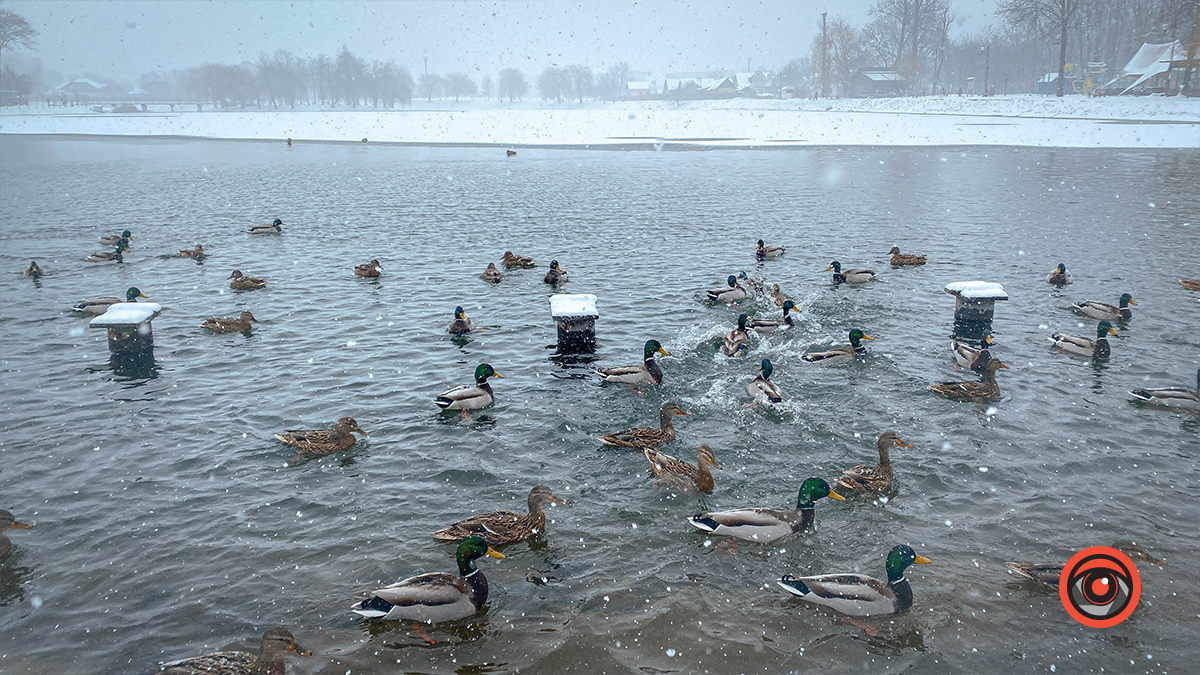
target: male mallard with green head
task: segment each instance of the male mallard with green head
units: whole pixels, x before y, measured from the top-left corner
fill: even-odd
[[[998,358],[992,358],[987,362],[985,372],[986,377],[984,381],[948,382],[932,385],[928,387],[933,391],[954,400],[969,401],[981,403],[997,400],[1002,396],[996,378],[996,372],[1000,369],[1009,369]]]
[[[220,652],[164,664],[160,675],[285,675],[286,669],[284,655],[289,652],[305,657],[310,656],[311,652],[299,645],[289,630],[281,625],[265,630],[257,654],[240,651]]]
[[[663,377],[663,373],[655,360],[655,354],[670,355],[657,340],[651,339],[644,344],[644,358],[642,364],[601,369],[597,371],[605,382],[625,383],[630,385],[637,384],[661,384]]]
[[[111,246],[115,246],[122,243],[128,251],[128,243],[133,238],[129,230],[125,230],[119,235],[103,235],[99,238],[102,245]]]
[[[88,255],[84,260],[88,262],[114,262],[123,263],[122,251],[129,251],[130,249],[122,244],[118,244],[113,252],[96,251]]]
[[[550,268],[543,278],[543,282],[546,284],[553,285],[567,281],[568,276],[566,271],[559,267],[557,260],[552,260],[550,264]]]
[[[1119,306],[1093,301],[1082,301],[1071,306],[1076,310],[1098,320],[1119,321],[1125,321],[1130,319],[1132,315],[1129,305],[1137,305],[1130,293],[1123,293],[1119,299]]]
[[[911,448],[913,446],[902,440],[895,431],[886,431],[877,439],[877,448],[879,459],[877,465],[859,465],[847,470],[835,481],[837,486],[851,491],[876,495],[884,495],[892,489],[893,473],[890,461],[890,448],[895,447]]]
[[[953,340],[951,345],[956,365],[955,370],[960,366],[979,373],[984,373],[987,363],[992,357],[988,348],[993,342],[990,332],[985,330],[979,342],[979,348],[972,347],[966,340]]]
[[[693,489],[709,494],[715,486],[709,467],[724,469],[716,460],[715,454],[709,445],[700,445],[697,454],[697,464],[693,465],[685,461],[665,454],[654,448],[645,448],[644,453],[651,466],[652,471],[658,479],[656,486],[663,485],[678,491]]]
[[[458,410],[462,412],[463,417],[467,417],[467,411],[484,408],[491,405],[494,400],[494,393],[487,379],[493,377],[504,378],[488,364],[484,363],[477,366],[475,373],[475,385],[461,385],[445,392],[435,397],[434,402],[443,410]]]
[[[1109,334],[1116,336],[1119,334],[1108,321],[1100,321],[1097,327],[1097,336],[1095,340],[1081,337],[1072,336],[1056,332],[1049,339],[1055,346],[1061,350],[1097,359],[1108,358],[1112,352],[1106,337]]]
[[[1072,283],[1073,277],[1067,271],[1064,263],[1059,263],[1055,270],[1052,271],[1045,280],[1052,285],[1060,286]]]
[[[283,222],[277,217],[272,223],[257,225],[250,228],[248,232],[252,234],[281,234]]]
[[[738,281],[736,275],[729,275],[727,278],[727,286],[722,288],[712,289],[706,291],[707,300],[729,304],[747,298],[747,291]]]
[[[769,543],[796,532],[808,529],[814,523],[814,505],[816,500],[826,497],[842,502],[845,498],[831,490],[827,482],[822,479],[813,477],[804,481],[799,491],[795,510],[775,510],[764,508],[747,508],[725,511],[700,513],[690,518],[689,522],[700,530],[717,535],[727,535],[740,539],[762,543]]]
[[[811,603],[826,606],[840,613],[851,616],[864,616],[898,614],[910,608],[913,602],[913,592],[903,572],[913,564],[927,564],[932,561],[918,554],[908,545],[898,545],[890,551],[886,561],[887,583],[857,573],[840,573],[801,577],[786,575],[777,583],[787,592]]]
[[[104,314],[111,305],[123,302],[136,303],[138,298],[148,298],[140,290],[135,287],[130,287],[127,291],[125,300],[115,297],[103,297],[90,300],[84,301],[72,306],[72,311],[89,316],[96,316]]]
[[[755,401],[755,406],[761,398],[773,403],[781,403],[784,399],[781,389],[769,379],[773,372],[773,365],[769,359],[762,359],[758,375],[747,385],[747,392]]]
[[[848,361],[859,355],[866,353],[866,347],[860,343],[864,340],[873,341],[875,338],[865,334],[858,328],[851,330],[848,335],[851,347],[845,348],[838,348],[817,352],[807,352],[800,357],[803,361],[828,365]]]
[[[246,276],[239,270],[234,270],[228,278],[230,281],[230,288],[236,290],[255,290],[264,287],[267,283],[264,279],[250,276]]]
[[[432,624],[461,619],[473,615],[486,604],[489,593],[488,582],[474,562],[484,556],[500,559],[506,557],[492,548],[480,536],[468,536],[457,546],[458,576],[447,573],[429,573],[408,578],[394,584],[373,591],[370,597],[352,606],[352,612],[364,617],[391,620],[407,619]]]
[[[1185,387],[1174,387],[1151,389],[1135,389],[1130,392],[1132,396],[1140,402],[1190,410],[1200,410],[1200,370],[1197,370],[1197,389],[1189,389]]]
[[[660,428],[642,427],[632,427],[613,433],[598,438],[602,443],[612,446],[642,448],[653,447],[663,443],[670,442],[675,439],[675,430],[673,424],[673,418],[678,415],[689,415],[682,411],[676,403],[668,401],[661,406],[660,413]]]
[[[546,504],[567,504],[566,500],[556,497],[547,485],[537,484],[530,490],[527,501],[528,513],[524,514],[505,510],[497,511],[476,515],[454,523],[443,529],[434,532],[432,536],[436,539],[447,541],[459,541],[471,536],[477,536],[483,538],[489,546],[498,547],[528,539],[532,535],[545,532],[546,517],[543,509]]]
[[[199,326],[215,333],[248,332],[252,329],[251,323],[258,323],[250,311],[242,311],[239,317],[214,317],[208,318],[199,325]]]
[[[456,306],[454,312],[454,317],[450,323],[447,330],[450,335],[464,335],[473,332],[475,329],[471,320],[466,314],[464,310],[461,306]]]
[[[834,270],[833,283],[837,284],[844,283],[854,284],[865,283],[872,281],[876,275],[874,271],[869,269],[852,269],[842,270],[840,262],[834,260],[824,271]]]
[[[724,336],[721,348],[721,353],[727,356],[732,357],[747,349],[749,337],[747,330],[747,326],[748,318],[746,314],[741,314],[738,319],[737,327]]]
[[[284,433],[274,435],[275,439],[298,448],[296,460],[305,455],[321,456],[350,449],[356,444],[357,440],[353,433],[359,433],[368,437],[367,432],[363,431],[352,417],[343,417],[338,419],[333,429],[299,430],[288,430]]]
[[[761,260],[772,259],[782,256],[785,252],[785,248],[781,246],[766,246],[764,240],[758,239],[755,254],[757,258]]]
[[[790,315],[791,310],[795,309],[794,303],[790,300],[785,300],[782,306],[783,315],[781,319],[749,319],[748,326],[755,331],[761,334],[771,334],[788,330],[794,326],[793,319]]]

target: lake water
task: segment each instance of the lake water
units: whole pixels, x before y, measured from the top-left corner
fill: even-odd
[[[489,149],[3,137],[0,170],[0,505],[37,529],[10,532],[15,553],[0,565],[0,673],[149,673],[159,663],[240,642],[255,644],[265,627],[286,623],[315,657],[289,660],[289,673],[484,673],[1187,672],[1200,656],[1198,417],[1133,405],[1127,390],[1140,386],[1194,385],[1200,354],[1200,295],[1180,288],[1175,278],[1200,276],[1200,153],[973,148],[678,152],[625,152]],[[347,607],[373,587],[421,572],[454,570],[454,547],[429,537],[440,526],[475,512],[523,507],[530,486],[541,481],[572,503],[552,508],[545,542],[508,546],[506,559],[480,562],[494,590],[489,608],[469,620],[430,629],[431,646],[404,623],[363,623]],[[875,460],[875,437],[890,428],[915,447],[892,452],[899,492],[889,503],[819,501],[815,531],[768,546],[724,544],[684,522],[700,508],[791,507],[801,480]],[[1139,564],[1144,594],[1131,619],[1112,629],[1086,629],[1067,616],[1057,598],[1007,574],[1004,561],[1064,561],[1083,547],[1132,539],[1169,564]],[[552,258],[571,274],[563,290],[599,296],[597,365],[637,363],[646,338],[663,342],[665,382],[642,398],[620,386],[602,386],[553,359],[554,330],[541,277]],[[998,377],[1005,397],[992,407],[943,400],[926,385],[957,378],[947,345],[955,305],[943,285],[972,278],[1003,283],[1012,300],[997,304],[993,353],[1012,367]],[[874,638],[831,612],[787,597],[773,582],[781,576],[855,570],[882,577],[885,552],[901,542],[934,561],[909,570],[916,605],[902,616],[872,620]],[[725,467],[705,500],[656,490],[640,453],[602,448],[594,436],[653,420],[666,399],[688,411],[666,452],[694,460],[698,444],[710,444]],[[131,373],[111,366],[104,334],[67,310],[75,302],[132,286],[160,305],[152,369]],[[729,360],[716,349],[740,311],[762,315],[776,310],[764,299],[733,308],[703,305],[701,291],[742,270],[777,284],[803,309],[793,332],[752,342],[748,355]],[[1090,336],[1096,323],[1068,310],[1079,299],[1113,302],[1126,291],[1139,303],[1104,364],[1054,352],[1047,338],[1055,329]],[[347,414],[371,434],[352,451],[289,467],[294,451],[271,438],[282,429],[325,427]],[[431,399],[487,362],[499,370],[496,405],[469,420],[439,414]],[[876,338],[859,362],[823,368],[801,362],[804,350],[842,343],[855,326]],[[789,401],[750,410],[744,387],[766,357]],[[129,229],[135,238],[123,265],[83,263],[102,235]],[[198,322],[248,309],[261,321],[252,336],[207,334]],[[507,249],[537,258],[541,269],[510,272],[494,287],[478,276]],[[879,271],[876,283],[835,289],[824,269],[833,260]],[[444,333],[456,304],[486,329],[458,342]],[[884,253],[893,245],[930,256],[926,267],[889,269]],[[269,280],[265,290],[234,294],[225,280],[234,269]],[[782,260],[755,263],[756,239],[789,247]],[[351,267],[377,257],[385,270],[377,281],[354,277]],[[283,219],[283,237],[248,236],[247,226]],[[1062,261],[1076,282],[1059,291],[1043,280]],[[199,243],[211,252],[203,264],[167,255]],[[50,273],[36,285],[19,274],[33,257]]]

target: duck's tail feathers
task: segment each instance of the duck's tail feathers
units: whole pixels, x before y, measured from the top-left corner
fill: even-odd
[[[784,575],[777,584],[792,595],[802,597],[811,593],[810,589],[800,580],[790,575]]]
[[[1153,400],[1154,396],[1148,390],[1141,389],[1130,390],[1130,394],[1136,398],[1143,401],[1149,401]]]
[[[706,515],[702,513],[689,517],[689,522],[694,526],[702,530],[709,532],[715,532],[720,525],[719,523]]]
[[[440,408],[444,410],[454,403],[452,399],[445,397],[439,397],[434,398],[434,401]]]
[[[385,616],[389,613],[393,606],[392,604],[374,595],[350,607],[353,612],[367,618],[377,618]]]

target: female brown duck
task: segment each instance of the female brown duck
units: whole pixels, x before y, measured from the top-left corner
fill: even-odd
[[[160,675],[284,675],[286,671],[285,654],[289,652],[302,656],[310,656],[311,652],[299,645],[289,630],[281,625],[266,630],[261,640],[259,652],[255,654],[241,651],[220,652],[164,664]]]
[[[710,494],[714,487],[714,481],[709,468],[723,469],[716,459],[712,448],[707,445],[700,445],[697,455],[697,464],[693,465],[683,460],[662,453],[653,448],[645,448],[644,453],[651,466],[653,473],[658,479],[659,484],[678,490],[694,489]]]
[[[352,417],[344,417],[339,419],[333,429],[301,430],[289,430],[281,434],[274,434],[275,438],[287,444],[299,448],[296,458],[298,459],[305,454],[320,456],[347,450],[354,446],[357,440],[353,432],[368,436],[367,432],[363,431]]]
[[[672,420],[675,415],[689,415],[680,409],[676,403],[670,401],[663,404],[660,411],[660,428],[642,427],[635,427],[622,430],[614,433],[599,437],[602,443],[613,446],[642,448],[653,447],[659,444],[673,441],[675,437],[675,431]]]
[[[850,491],[877,495],[886,494],[892,487],[893,476],[889,452],[892,447],[912,448],[893,431],[887,431],[880,435],[877,444],[879,459],[877,465],[858,465],[846,471],[835,481],[837,486]]]
[[[447,541],[460,541],[471,536],[480,536],[492,547],[498,547],[528,539],[532,534],[544,532],[546,519],[543,507],[548,503],[565,504],[566,500],[556,497],[548,486],[540,484],[533,487],[527,497],[528,513],[524,514],[503,510],[472,516],[433,533],[435,539]]]

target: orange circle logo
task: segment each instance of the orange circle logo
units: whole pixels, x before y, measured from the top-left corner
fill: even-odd
[[[1133,562],[1122,551],[1106,546],[1093,546],[1085,549],[1075,554],[1064,567],[1059,579],[1059,594],[1065,609],[1073,618],[1083,625],[1095,628],[1106,628],[1119,624],[1131,615],[1139,600],[1141,588],[1140,576]]]

